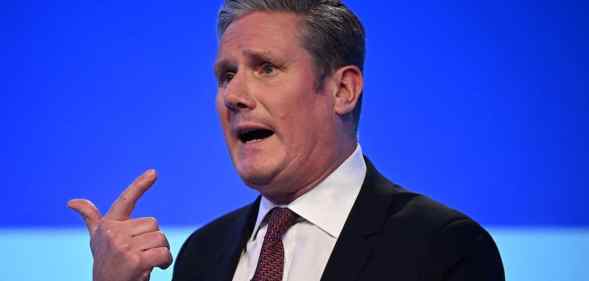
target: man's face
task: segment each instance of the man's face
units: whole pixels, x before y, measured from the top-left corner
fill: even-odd
[[[303,48],[297,33],[300,28],[299,20],[296,15],[287,13],[254,12],[240,18],[229,26],[221,39],[215,70],[219,83],[216,102],[229,151],[234,164],[239,174],[246,183],[267,196],[287,196],[317,183],[331,167],[337,155],[336,118],[333,95],[329,93],[334,87],[325,86],[318,90],[315,86],[316,72],[311,55]]]

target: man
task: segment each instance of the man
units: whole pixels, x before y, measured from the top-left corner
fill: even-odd
[[[187,239],[176,260],[173,277],[175,281],[208,280],[505,280],[499,252],[489,234],[470,218],[420,195],[407,191],[385,179],[363,156],[356,137],[363,85],[364,31],[356,16],[338,0],[226,0],[219,15],[220,44],[215,69],[218,85],[217,106],[229,151],[237,172],[247,185],[259,191],[261,195],[255,202],[221,217],[198,230]],[[165,236],[159,231],[154,219],[128,219],[138,197],[155,181],[155,172],[150,170],[134,182],[119,198],[104,217],[87,200],[72,200],[68,205],[84,216],[91,235],[91,246],[94,258],[94,280],[147,280],[153,267],[168,267],[172,260]]]

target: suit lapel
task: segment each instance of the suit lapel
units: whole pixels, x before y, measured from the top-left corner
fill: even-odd
[[[226,281],[231,281],[238,263],[242,251],[246,246],[247,242],[250,237],[254,227],[259,207],[260,197],[258,197],[255,202],[245,207],[243,212],[239,216],[236,223],[226,232],[225,242],[225,247],[220,250],[217,256],[217,262],[215,266],[217,267],[216,276],[213,280]]]
[[[366,157],[367,173],[359,194],[348,217],[324,271],[321,281],[348,281],[357,280],[372,252],[375,246],[376,234],[380,232],[385,222],[392,198],[391,193],[395,192],[391,185],[373,166]]]

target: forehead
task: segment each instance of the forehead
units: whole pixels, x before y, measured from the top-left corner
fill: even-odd
[[[299,39],[299,24],[300,20],[298,16],[292,13],[282,12],[251,12],[239,18],[231,24],[228,27],[221,38],[218,53],[218,60],[230,59],[243,53],[244,50],[252,50],[261,53],[280,55],[291,55],[297,51],[302,51],[302,47]]]

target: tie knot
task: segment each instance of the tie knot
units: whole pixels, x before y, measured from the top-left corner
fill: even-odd
[[[278,207],[271,210],[267,216],[268,222],[268,230],[266,234],[267,238],[274,241],[280,240],[286,231],[296,222],[298,215],[287,208],[278,208]]]

